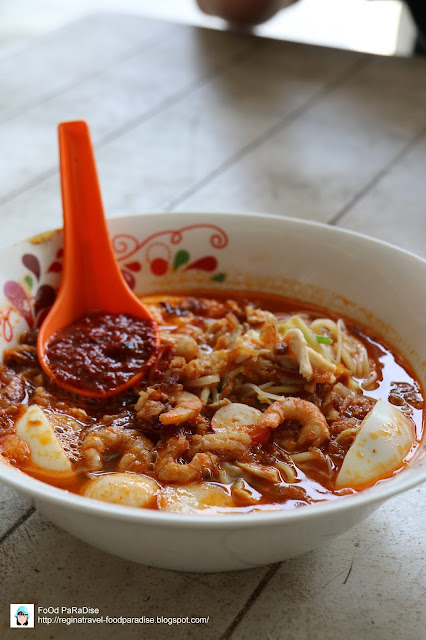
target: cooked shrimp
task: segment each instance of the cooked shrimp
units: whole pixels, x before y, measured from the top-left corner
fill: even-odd
[[[159,480],[166,483],[175,483],[184,484],[198,480],[204,477],[210,477],[217,461],[217,457],[213,454],[197,453],[189,463],[181,463],[177,461],[189,448],[189,443],[187,438],[183,435],[170,438],[167,442],[164,447],[160,448],[155,463],[155,471]]]
[[[91,471],[98,471],[102,470],[103,457],[107,452],[118,452],[123,454],[118,465],[118,470],[123,471],[136,471],[141,472],[146,471],[151,460],[150,452],[153,448],[153,443],[139,432],[135,430],[118,427],[106,427],[90,433],[84,438],[81,449],[83,460],[87,468]]]
[[[147,438],[140,434],[139,434],[134,443],[127,452],[123,454],[117,466],[117,471],[131,471],[139,473],[147,472],[152,462],[152,456],[151,451],[153,447],[153,443]]]
[[[17,466],[21,465],[23,466],[29,463],[31,459],[31,452],[27,443],[16,435],[14,434],[9,434],[0,439],[0,455],[2,454],[11,464]]]
[[[266,320],[260,331],[260,338],[264,346],[269,348],[273,348],[280,340],[280,336],[277,327],[276,319]]]
[[[199,355],[199,347],[195,339],[191,336],[187,335],[177,334],[178,335],[168,337],[174,341],[175,351],[176,355],[184,358],[186,363],[198,357]]]
[[[174,408],[160,415],[160,420],[163,425],[171,425],[169,424],[177,425],[197,417],[202,407],[202,401],[195,395],[185,391],[178,391],[173,399],[175,403]]]
[[[153,387],[149,387],[145,390],[140,391],[138,400],[134,407],[137,412],[138,418],[150,419],[159,415],[165,410],[165,406],[162,400],[162,394],[160,390]]]
[[[234,458],[238,458],[245,455],[252,444],[252,440],[248,434],[242,432],[231,435],[224,433],[217,433],[193,436],[192,443],[191,452],[215,452],[220,453],[221,457]]]
[[[319,446],[326,440],[330,438],[328,426],[324,416],[318,407],[310,402],[299,398],[287,397],[275,402],[267,408],[260,419],[260,425],[270,428],[277,428],[284,420],[293,420],[302,424],[302,428],[297,443],[298,445],[302,445],[307,442],[314,446]]]

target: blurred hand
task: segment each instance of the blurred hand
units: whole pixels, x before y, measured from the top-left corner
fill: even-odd
[[[208,14],[218,16],[232,23],[251,24],[259,24],[269,19],[281,9],[297,2],[299,0],[197,0],[197,4],[202,11]]]

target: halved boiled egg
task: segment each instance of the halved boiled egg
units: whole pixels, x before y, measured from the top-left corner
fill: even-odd
[[[71,472],[72,468],[70,460],[64,451],[47,416],[38,405],[32,405],[27,408],[25,412],[17,421],[15,425],[16,435],[28,444],[31,454],[31,458],[33,463],[42,469],[57,472]]]
[[[159,496],[158,506],[161,510],[180,513],[192,513],[206,510],[211,513],[219,508],[227,508],[235,506],[232,498],[225,489],[212,483],[203,482],[205,483],[194,482],[181,486],[168,486],[164,487]]]
[[[130,473],[112,473],[102,475],[91,481],[84,487],[84,495],[90,498],[122,505],[136,507],[145,507],[152,503],[156,496],[159,489],[159,486],[155,480],[147,476]]]
[[[361,489],[381,479],[388,477],[401,466],[414,441],[414,429],[412,421],[394,406],[387,402],[379,399],[373,408],[364,419],[357,435],[346,456],[336,481],[336,489],[346,488]]]

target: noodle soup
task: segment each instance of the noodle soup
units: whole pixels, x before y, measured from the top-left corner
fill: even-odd
[[[6,352],[0,373],[1,393],[0,450],[6,460],[27,474],[81,495],[112,503],[180,513],[245,512],[285,509],[348,496],[400,472],[414,453],[421,438],[423,400],[419,384],[403,359],[366,330],[325,310],[277,297],[229,292],[224,296],[153,296],[144,298],[159,324],[161,343],[157,358],[143,381],[131,390],[103,401],[67,393],[45,376],[36,358],[36,333],[23,335],[20,344]]]

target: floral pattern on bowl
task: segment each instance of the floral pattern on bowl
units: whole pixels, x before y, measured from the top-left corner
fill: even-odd
[[[176,272],[179,268],[187,271],[196,269],[211,274],[211,279],[216,282],[223,282],[227,275],[218,269],[218,258],[214,255],[206,255],[193,259],[190,252],[185,246],[184,238],[186,234],[196,229],[205,229],[211,233],[210,240],[211,247],[216,250],[224,249],[229,241],[226,232],[218,226],[209,224],[199,224],[197,225],[190,225],[177,230],[164,230],[153,234],[141,241],[134,236],[127,234],[118,234],[112,238],[113,247],[124,276],[130,288],[134,289],[136,284],[134,273],[142,270],[142,264],[146,263],[151,273],[155,276],[161,277],[171,272]]]
[[[143,279],[145,272],[156,278],[171,277],[178,272],[196,270],[205,274],[206,279],[218,283],[226,281],[226,273],[219,268],[219,258],[217,253],[228,246],[229,240],[227,233],[220,227],[212,224],[202,223],[185,226],[177,229],[166,229],[141,238],[133,234],[118,233],[112,236],[113,248],[123,275],[129,287],[136,291],[139,277]],[[21,257],[21,265],[26,269],[21,280],[7,280],[3,287],[3,293],[7,301],[0,311],[0,342],[11,343],[22,330],[38,328],[55,300],[60,281],[63,257],[62,234],[53,232],[28,241],[32,246],[31,250],[26,250]],[[210,252],[197,255],[197,246],[190,242],[190,249],[186,239],[194,231],[202,232]],[[47,262],[41,259],[39,245],[43,245],[42,254],[51,253]],[[52,245],[50,252],[46,252],[46,243]]]

